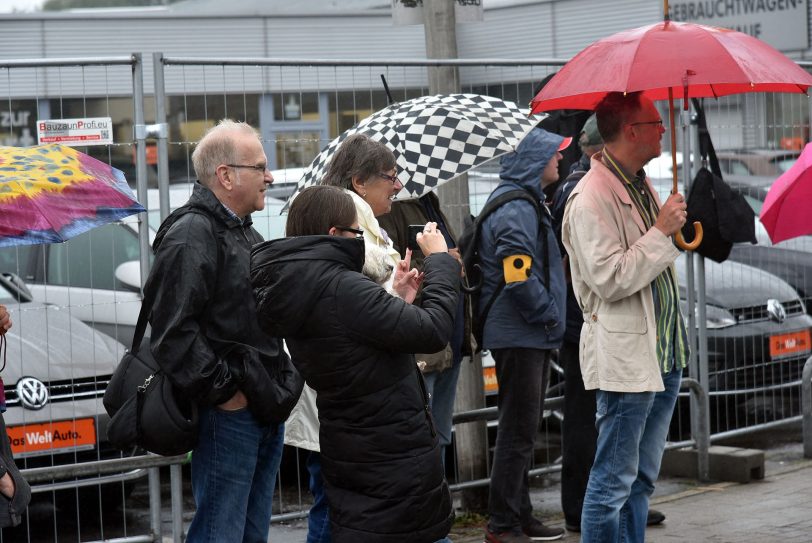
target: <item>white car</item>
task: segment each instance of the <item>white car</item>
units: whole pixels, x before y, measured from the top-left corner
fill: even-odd
[[[4,414],[8,438],[18,467],[25,469],[120,457],[122,453],[107,443],[106,430],[109,418],[103,406],[102,397],[113,372],[126,348],[114,339],[91,328],[58,307],[31,300],[30,293],[18,277],[5,273],[0,276],[0,303],[8,308],[14,326],[4,335],[7,343],[6,362],[2,373],[7,410]],[[116,485],[109,485],[110,498],[122,497],[122,490]]]

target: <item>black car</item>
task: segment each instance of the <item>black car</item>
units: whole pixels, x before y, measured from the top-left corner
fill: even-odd
[[[769,272],[781,278],[795,288],[803,301],[808,312],[812,315],[812,236],[803,236],[773,244],[758,217],[765,198],[774,178],[761,176],[735,176],[731,175],[724,178],[732,188],[743,195],[756,214],[755,220],[757,244],[734,244],[729,259],[744,263]]]

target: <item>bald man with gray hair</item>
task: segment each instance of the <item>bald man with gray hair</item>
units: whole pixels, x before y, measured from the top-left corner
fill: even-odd
[[[153,243],[155,262],[144,289],[146,299],[154,299],[150,320],[152,328],[151,347],[153,356],[178,390],[197,404],[200,416],[199,441],[192,454],[192,486],[196,508],[186,539],[190,543],[267,543],[274,485],[283,449],[284,422],[298,399],[303,384],[277,338],[267,337],[257,323],[255,302],[249,278],[251,247],[264,240],[252,226],[251,213],[264,209],[266,188],[273,182],[264,150],[256,130],[244,123],[225,120],[205,133],[191,156],[199,180],[188,203],[171,214],[161,226]]]

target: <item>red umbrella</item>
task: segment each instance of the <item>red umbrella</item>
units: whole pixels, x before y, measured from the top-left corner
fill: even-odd
[[[643,91],[650,100],[669,99],[669,89],[675,98],[682,98],[687,85],[689,97],[714,97],[747,92],[775,92],[804,93],[812,83],[812,76],[787,57],[759,39],[732,30],[689,23],[665,21],[659,23],[621,32],[594,43],[573,57],[549,82],[532,101],[532,113],[564,108],[592,110],[607,93]]]
[[[774,92],[805,93],[812,83],[812,76],[784,55],[762,41],[742,33],[726,29],[666,20],[659,23],[621,32],[593,43],[574,57],[548,82],[531,103],[531,114],[556,109],[593,109],[605,95],[611,92],[630,92],[641,91],[652,100],[669,99],[671,142],[674,178],[674,192],[677,191],[675,124],[673,114],[673,98],[683,98],[683,110],[688,110],[688,97],[713,97],[746,92]],[[701,240],[701,225],[694,223],[698,233],[692,244],[685,244],[678,233],[677,240],[684,248],[695,249]]]
[[[803,235],[812,234],[812,217],[809,204],[812,200],[812,144],[807,144],[795,164],[775,181],[769,190],[761,210],[760,219],[774,243]]]

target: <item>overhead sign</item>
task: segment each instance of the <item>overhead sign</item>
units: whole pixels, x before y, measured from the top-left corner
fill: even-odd
[[[423,0],[391,0],[392,4],[392,9],[393,21],[395,25],[408,25],[423,24]],[[483,13],[482,0],[455,0],[455,19],[457,23],[474,22],[478,22],[483,20]]]
[[[724,27],[748,34],[760,39],[781,51],[790,51],[805,50],[809,48],[808,20],[808,0],[674,0],[670,3],[669,10],[672,21],[692,22],[706,25]]]
[[[37,132],[38,144],[57,143],[65,145],[79,145],[83,146],[112,144],[112,121],[110,117],[98,118],[65,119],[53,120],[37,120]]]

